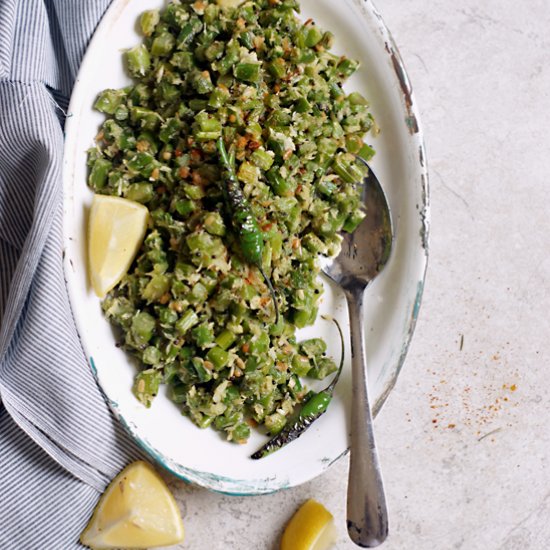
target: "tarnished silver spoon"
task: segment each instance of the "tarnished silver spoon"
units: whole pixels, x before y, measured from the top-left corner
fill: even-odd
[[[370,168],[363,187],[363,197],[367,216],[352,234],[344,233],[340,255],[326,261],[322,271],[344,290],[348,305],[350,321],[352,366],[352,400],[350,462],[347,502],[347,528],[351,540],[359,546],[368,548],[378,546],[386,539],[388,532],[388,516],[383,485],[375,443],[371,410],[369,403],[365,346],[363,298],[365,289],[386,265],[392,249],[393,235],[390,209],[380,183]],[[368,167],[366,162],[357,158]]]

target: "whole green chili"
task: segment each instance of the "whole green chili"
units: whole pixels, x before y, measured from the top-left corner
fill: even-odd
[[[285,446],[302,435],[309,427],[312,423],[325,413],[332,399],[333,395],[334,389],[338,381],[343,367],[344,359],[344,340],[342,331],[338,322],[332,318],[338,329],[341,341],[342,352],[338,370],[332,382],[324,389],[317,393],[312,393],[310,397],[305,402],[295,420],[287,425],[283,430],[272,438],[267,443],[251,456],[252,459],[258,459],[263,458]],[[323,317],[328,320],[331,317]]]
[[[276,325],[279,320],[279,311],[274,289],[262,266],[262,258],[264,246],[263,235],[256,219],[241,188],[234,169],[234,155],[229,156],[221,136],[217,141],[217,146],[225,173],[226,181],[224,188],[227,197],[232,218],[232,223],[237,235],[242,254],[245,260],[258,268],[264,279],[271,295],[276,315]]]

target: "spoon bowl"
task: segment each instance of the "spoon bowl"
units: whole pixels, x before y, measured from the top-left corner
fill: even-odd
[[[344,289],[357,285],[364,287],[377,276],[386,264],[390,256],[393,242],[393,229],[390,209],[384,192],[377,178],[366,162],[358,156],[357,159],[367,167],[368,173],[363,180],[362,191],[362,199],[367,216],[352,233],[343,232],[340,253],[335,257],[327,258],[323,266],[323,272]]]
[[[350,320],[352,367],[352,401],[350,459],[347,505],[347,525],[350,538],[358,546],[372,548],[384,542],[388,533],[388,516],[382,478],[375,443],[371,410],[368,393],[367,368],[364,338],[364,322],[363,299],[366,288],[382,270],[390,258],[393,241],[393,229],[390,209],[384,192],[377,178],[364,160],[356,158],[368,168],[368,174],[363,180],[362,197],[367,216],[352,233],[344,233],[340,254],[335,257],[326,260],[322,271],[343,289],[347,300]]]

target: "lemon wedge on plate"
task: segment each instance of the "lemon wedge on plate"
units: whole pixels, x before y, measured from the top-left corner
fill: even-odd
[[[314,500],[310,499],[304,503],[291,519],[285,528],[281,542],[280,550],[327,550],[332,548],[337,538],[337,534],[333,516],[323,505]]]
[[[111,483],[101,498],[90,521],[80,537],[81,544],[97,550],[106,549],[140,549],[171,545],[184,541],[184,530],[182,520],[176,501],[164,482],[150,465],[142,461],[138,461],[125,468]]]
[[[148,209],[139,203],[122,198],[105,195],[94,195],[89,218],[89,232],[88,247],[90,279],[95,293],[100,297],[104,297],[122,278],[126,274],[140,247],[147,227]]]

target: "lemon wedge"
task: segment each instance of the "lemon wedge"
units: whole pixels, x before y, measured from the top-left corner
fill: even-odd
[[[146,207],[138,203],[122,198],[105,195],[94,195],[89,218],[89,233],[88,246],[90,279],[95,293],[100,297],[104,297],[122,278],[128,270],[143,240],[147,226],[148,212]]]
[[[304,503],[291,519],[285,528],[281,542],[280,550],[327,550],[333,547],[337,538],[337,533],[332,514],[320,503],[312,499]]]
[[[182,542],[184,537],[184,529],[177,503],[165,483],[150,465],[142,461],[138,461],[127,466],[111,483],[101,498],[90,521],[79,539],[82,544],[97,550],[121,548],[140,549],[171,545]]]

